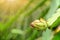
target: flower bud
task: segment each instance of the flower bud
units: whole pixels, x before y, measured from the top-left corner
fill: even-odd
[[[47,28],[47,22],[43,19],[41,18],[40,20],[36,20],[31,23],[31,25],[32,27],[37,29],[38,30],[43,30]]]

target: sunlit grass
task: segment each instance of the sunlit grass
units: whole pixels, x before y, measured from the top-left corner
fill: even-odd
[[[51,1],[51,0],[0,0],[0,40],[37,40],[38,39],[38,40],[42,40],[43,39],[43,40],[47,40],[48,37],[48,40],[49,40],[50,37],[52,37],[50,36],[51,35],[53,36],[54,34],[52,35],[52,34],[50,34],[51,33],[51,31],[53,32],[55,30],[47,29],[42,31],[42,30],[40,30],[38,31],[39,30],[31,27],[30,25],[32,21],[37,20],[38,19],[39,20],[40,18],[46,19],[45,21],[48,23],[49,21],[51,25],[51,22],[46,18],[49,17],[49,15],[46,16],[45,18],[45,16],[46,14],[51,14],[50,17],[52,17],[52,13],[54,15],[52,11],[54,11],[55,14],[55,11],[56,11],[55,9],[57,9],[58,6],[60,5],[58,4],[59,2],[58,2],[59,0],[56,1],[56,0]],[[52,26],[49,26],[46,28],[51,27],[55,25],[52,24]],[[54,19],[56,19],[55,16],[54,16]],[[52,10],[50,11],[50,9]],[[49,11],[51,12],[49,13]],[[54,20],[51,20],[54,21]],[[51,31],[48,30],[51,30]],[[51,4],[52,3],[52,4]],[[51,4],[51,5],[50,5]],[[58,5],[57,4],[58,4]],[[55,11],[54,10],[55,10]],[[57,15],[56,15],[57,16]],[[52,18],[53,19],[53,18]],[[41,21],[40,21],[41,22]],[[56,24],[57,24],[57,23]],[[44,31],[44,32],[43,32]]]

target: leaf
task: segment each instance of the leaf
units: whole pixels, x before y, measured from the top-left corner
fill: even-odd
[[[17,34],[23,35],[24,33],[24,31],[18,29],[14,29],[10,31],[12,32],[10,33]]]
[[[52,34],[51,36],[52,32],[50,29],[45,29],[47,30],[43,32],[42,36],[42,40],[51,40],[51,39]]]
[[[48,26],[52,28],[57,26],[58,24],[59,26],[60,20],[60,8],[58,9],[57,9],[55,14],[51,15],[53,16],[48,19],[47,18],[47,22]]]
[[[48,13],[44,18],[47,19],[51,17],[55,12],[58,7],[60,2],[58,1],[60,0],[52,0],[52,1],[49,12]]]

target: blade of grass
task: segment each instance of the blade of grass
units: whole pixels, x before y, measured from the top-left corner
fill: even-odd
[[[30,15],[40,7],[44,5],[43,4],[48,0],[44,0],[41,2],[34,8],[27,13],[25,13],[25,17],[26,16]]]
[[[52,1],[49,12],[48,13],[44,18],[46,19],[50,18],[53,13],[54,15],[54,13],[58,7],[59,5],[59,0],[52,0]]]
[[[35,8],[34,6],[34,8],[30,10],[26,13],[21,14],[22,17],[19,17],[22,19],[20,20],[22,24],[24,18],[30,15],[34,12],[40,7],[44,5],[43,4],[48,0],[42,0],[42,3],[41,1],[38,5],[37,4]]]
[[[28,39],[25,40],[34,40],[38,33],[37,29],[36,31],[35,29],[33,33]]]
[[[48,19],[47,18],[47,22],[50,28],[51,27],[52,28],[57,26],[58,24],[59,26],[60,20],[60,9],[58,9],[56,13],[52,15],[52,17]]]
[[[10,26],[11,26],[14,21],[17,20],[17,19],[20,15],[22,13],[26,10],[33,1],[34,0],[30,0],[30,1],[24,8],[24,10],[23,8],[20,12],[20,10],[18,11],[16,16],[12,18],[7,22],[6,23],[2,30],[6,29]]]
[[[47,13],[49,9],[49,7],[48,7],[43,10],[38,18],[39,19],[44,17]]]

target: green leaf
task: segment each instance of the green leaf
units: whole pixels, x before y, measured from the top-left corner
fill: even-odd
[[[52,0],[52,1],[49,12],[48,13],[44,18],[47,19],[51,17],[55,12],[58,7],[60,2],[58,1],[60,0]]]
[[[55,14],[53,14],[51,18],[47,19],[47,22],[48,26],[52,28],[57,26],[58,24],[59,26],[60,20],[60,8],[58,9],[57,9]]]
[[[43,32],[42,36],[42,40],[51,40],[51,39],[52,34],[51,36],[52,32],[50,29],[45,29],[47,30]]]
[[[10,33],[17,34],[23,35],[24,33],[24,31],[18,29],[14,29],[10,31],[12,32]]]

